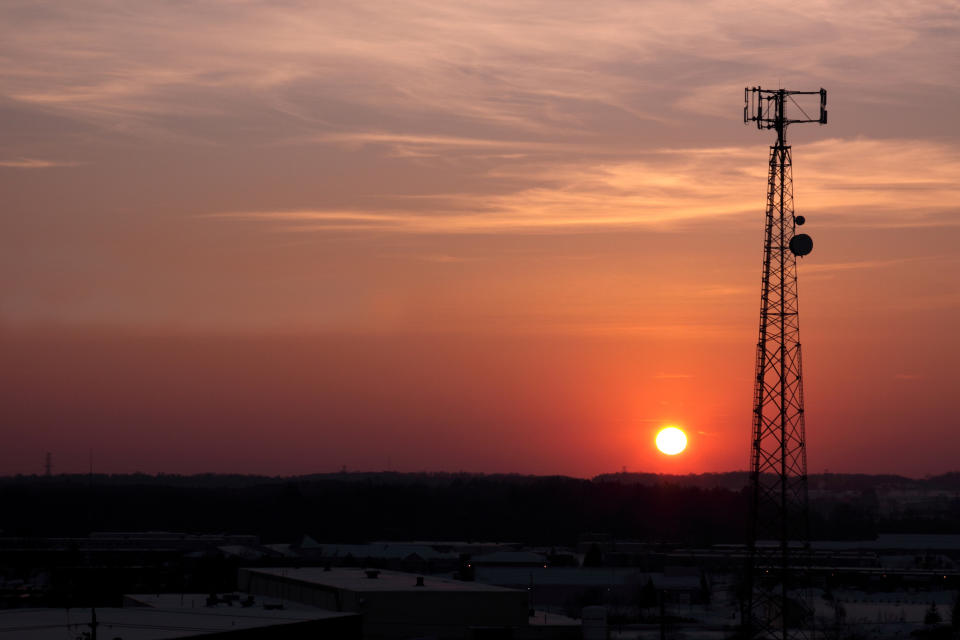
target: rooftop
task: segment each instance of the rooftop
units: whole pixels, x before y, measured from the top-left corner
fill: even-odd
[[[513,591],[505,588],[473,582],[467,582],[430,576],[418,576],[417,574],[391,571],[370,570],[354,568],[333,568],[328,570],[323,568],[304,567],[300,568],[251,568],[246,570],[253,574],[264,574],[279,577],[287,580],[329,586],[351,591],[450,591],[473,592]],[[423,577],[423,586],[417,586],[417,579]],[[375,572],[377,577],[368,577]]]
[[[209,594],[191,593],[129,594],[125,595],[125,602],[130,603],[137,607],[147,607],[172,610],[183,609],[205,611],[209,613],[232,614],[263,613],[276,617],[281,617],[292,612],[293,617],[307,615],[310,619],[325,618],[330,611],[289,601],[282,602],[278,599],[236,592],[217,594],[218,602],[212,606],[208,604]],[[244,606],[244,601],[249,598],[250,606]],[[282,609],[277,607],[282,604]]]
[[[232,608],[234,609],[165,609],[146,607],[125,608],[97,608],[98,634],[104,638],[121,637],[125,640],[165,640],[200,636],[209,634],[305,622],[349,615],[313,609],[294,611]],[[66,637],[72,638],[89,631],[92,618],[90,608],[50,609],[15,609],[0,612],[0,637],[21,640],[61,640]]]
[[[544,565],[547,560],[545,555],[528,551],[512,551],[502,550],[476,556],[472,560],[473,564],[479,565],[488,564],[519,565]]]
[[[576,567],[510,567],[485,566],[476,568],[476,581],[502,585],[531,586],[591,586],[598,587],[614,585],[635,585],[642,586],[651,580],[657,589],[678,590],[699,588],[700,582],[700,575],[672,575],[661,573],[650,573],[627,567],[580,568]]]
[[[954,534],[879,534],[876,540],[846,541],[815,541],[810,544],[815,549],[831,550],[840,549],[883,550],[891,549],[910,550],[960,550],[960,535]]]
[[[446,551],[438,551],[435,547],[428,544],[396,542],[381,542],[362,544],[322,544],[306,536],[300,548],[318,553],[330,558],[344,558],[351,556],[357,559],[372,558],[397,559],[403,559],[413,556],[417,556],[424,560],[457,559],[458,553]]]

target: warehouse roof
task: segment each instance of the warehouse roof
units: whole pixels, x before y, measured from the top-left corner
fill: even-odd
[[[352,568],[326,568],[258,568],[243,569],[253,574],[264,574],[292,581],[328,586],[351,591],[452,591],[472,592],[513,591],[510,589],[473,582],[468,582],[429,576],[421,576],[411,573]],[[422,578],[422,587],[417,581]]]
[[[350,615],[316,609],[291,611],[285,610],[242,609],[225,610],[217,608],[209,609],[132,607],[128,608],[96,608],[98,637],[128,640],[170,640],[178,638],[190,638],[210,634],[307,622]],[[0,612],[0,639],[35,640],[61,640],[65,637],[75,637],[90,630],[92,617],[90,608],[48,609],[15,609]]]

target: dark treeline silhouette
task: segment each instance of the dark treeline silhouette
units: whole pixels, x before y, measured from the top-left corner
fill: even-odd
[[[5,536],[82,536],[91,531],[139,531],[150,530],[253,533],[268,541],[290,541],[305,533],[326,541],[358,541],[382,539],[485,540],[551,544],[574,544],[584,532],[600,532],[613,537],[704,544],[741,541],[746,503],[741,492],[670,485],[656,487],[558,477],[449,475],[441,479],[434,475],[373,474],[360,480],[349,473],[332,477],[311,477],[247,484],[194,483],[130,482],[130,476],[67,477],[7,479],[0,483],[0,526]]]
[[[114,485],[149,485],[179,487],[231,487],[238,488],[294,482],[332,481],[361,483],[374,482],[381,484],[408,484],[412,482],[425,485],[442,486],[458,480],[480,479],[509,481],[519,483],[538,481],[544,477],[519,474],[490,474],[467,472],[450,472],[340,471],[296,476],[273,476],[242,474],[220,474],[210,473],[186,475],[161,473],[155,475],[142,473],[122,474],[59,474],[51,478],[39,475],[0,476],[0,486],[16,485],[31,481],[88,482],[91,478],[97,483],[109,482]],[[960,472],[952,472],[920,479],[890,474],[859,474],[825,473],[808,475],[811,490],[824,490],[834,492],[892,489],[938,491],[960,491]],[[591,479],[595,482],[658,486],[669,485],[707,489],[719,488],[738,491],[749,484],[749,471],[734,471],[679,475],[633,472],[620,472],[597,475]]]
[[[574,544],[586,533],[599,533],[615,538],[699,545],[743,542],[746,519],[746,473],[657,476],[653,474],[610,474],[589,480],[563,477],[453,473],[384,473],[324,473],[293,478],[231,475],[103,475],[23,476],[0,478],[0,528],[4,537],[82,536],[92,531],[163,531],[251,533],[261,536],[265,542],[291,542],[306,533],[325,541],[355,541],[393,539],[509,541],[536,544]],[[876,490],[883,487],[945,489],[960,484],[960,473],[917,481],[897,476],[812,475],[811,534],[818,539],[869,539],[879,532],[960,532],[960,500],[951,500],[933,517],[906,510],[901,515],[880,517]]]
[[[960,471],[918,479],[890,474],[854,474],[832,473],[812,474],[808,476],[808,483],[811,491],[845,492],[854,491],[879,490],[960,491]],[[723,488],[733,490],[739,490],[749,485],[750,473],[745,471],[678,475],[625,472],[597,475],[594,479],[598,481],[651,485],[675,485],[705,488]]]

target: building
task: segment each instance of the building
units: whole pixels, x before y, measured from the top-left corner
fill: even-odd
[[[540,608],[560,608],[577,613],[582,605],[595,601],[626,603],[635,603],[639,601],[641,591],[649,583],[658,593],[665,594],[670,602],[687,604],[697,602],[702,598],[702,586],[700,572],[674,567],[665,572],[649,573],[626,567],[542,567],[481,566],[476,569],[475,581],[517,589],[525,589],[529,592],[531,607]]]
[[[240,570],[238,581],[243,591],[280,602],[294,602],[336,611],[363,614],[364,638],[399,638],[417,636],[459,639],[527,627],[529,611],[527,591],[406,573],[352,568],[253,568]]]
[[[459,566],[460,554],[449,549],[442,549],[428,543],[406,542],[376,542],[361,544],[320,543],[306,535],[296,551],[302,556],[319,564],[333,566],[355,566],[387,568],[400,571],[433,573],[454,570]]]
[[[518,550],[502,550],[475,556],[471,559],[471,563],[476,567],[489,566],[520,567],[546,567],[548,560],[546,555],[530,551]]]
[[[163,601],[154,603],[162,606],[137,606],[118,608],[83,608],[67,609],[55,608],[6,610],[0,618],[0,639],[21,640],[71,640],[91,637],[92,624],[96,623],[97,637],[109,640],[297,640],[303,638],[318,640],[359,640],[361,631],[361,621],[357,615],[306,608],[296,609],[266,609],[261,605],[241,606],[239,597],[236,606],[205,606],[206,596],[178,596],[159,596]]]

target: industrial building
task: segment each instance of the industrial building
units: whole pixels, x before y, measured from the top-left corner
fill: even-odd
[[[522,567],[493,566],[477,568],[475,579],[479,582],[518,589],[526,589],[530,595],[531,607],[553,608],[562,607],[569,609],[568,605],[588,599],[590,595],[603,594],[604,598],[626,601],[634,601],[639,591],[649,583],[659,593],[667,596],[671,602],[688,604],[698,602],[701,598],[702,585],[700,570],[692,571],[682,567],[671,567],[665,572],[648,573],[639,571],[634,568],[610,567],[599,568],[549,567]]]
[[[529,612],[528,595],[526,591],[407,573],[349,568],[253,568],[240,570],[238,580],[241,590],[280,602],[294,602],[339,612],[361,613],[363,617],[363,634],[365,638],[397,638],[423,636],[459,639],[499,631],[508,633],[528,626]]]
[[[306,638],[317,640],[358,640],[361,636],[360,616],[304,607],[297,609],[264,608],[261,604],[238,595],[235,606],[222,601],[206,607],[206,596],[177,595],[157,596],[156,606],[144,606],[143,597],[131,596],[131,603],[140,600],[140,606],[117,608],[78,608],[70,609],[54,608],[5,610],[0,617],[0,640],[58,640],[96,637],[111,640],[295,640]]]

